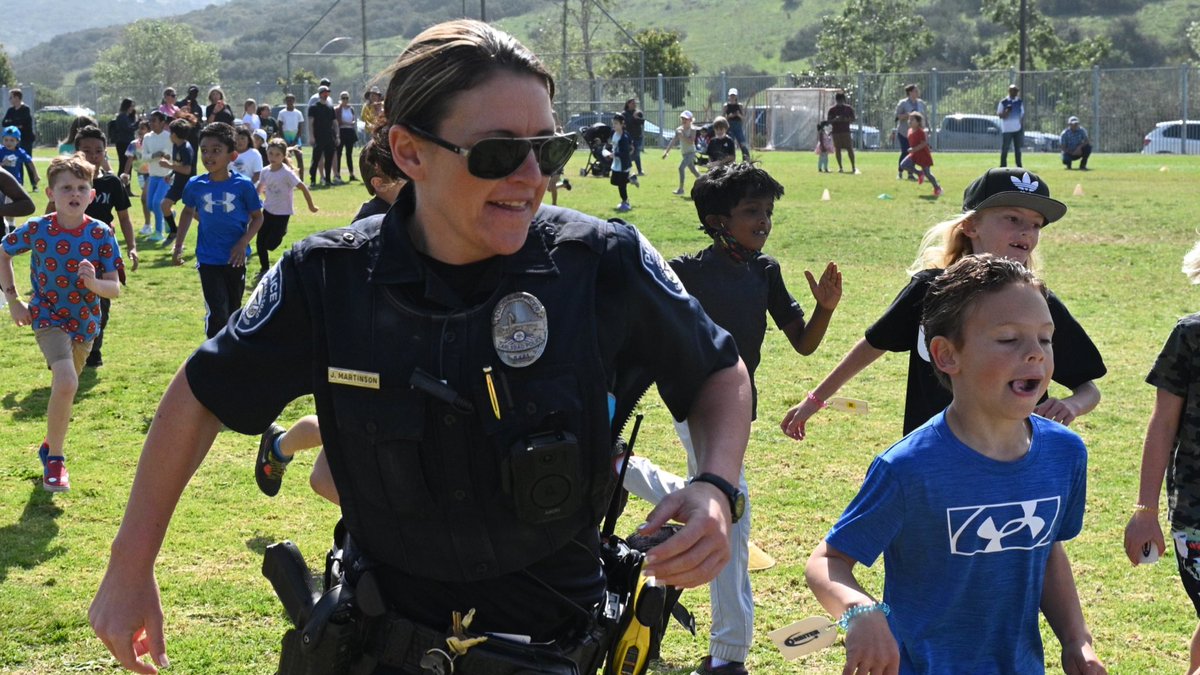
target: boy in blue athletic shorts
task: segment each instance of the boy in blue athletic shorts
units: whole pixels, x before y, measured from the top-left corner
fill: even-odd
[[[198,219],[196,262],[206,306],[205,332],[208,338],[214,337],[227,322],[231,314],[241,306],[245,285],[245,261],[250,252],[249,243],[253,241],[263,222],[262,205],[256,189],[250,179],[228,169],[236,156],[233,126],[218,122],[206,125],[200,133],[200,161],[209,173],[189,179],[182,196],[184,205],[172,254],[173,263],[182,265],[183,247],[192,219]]]
[[[79,376],[100,327],[99,297],[114,299],[120,294],[121,255],[111,227],[84,214],[95,193],[92,184],[95,167],[78,155],[54,158],[47,171],[48,179],[47,197],[54,202],[57,211],[29,221],[4,238],[0,256],[0,284],[13,322],[19,326],[32,326],[37,343],[51,372],[51,391],[46,412],[47,432],[38,452],[43,470],[43,489],[56,493],[70,489],[64,447]],[[31,300],[26,305],[16,287],[12,257],[32,250],[30,269]]]
[[[846,673],[1044,673],[1045,662],[1039,628],[1039,607],[1062,645],[1062,666],[1066,673],[1104,673],[1085,622],[1063,542],[1080,533],[1085,503],[1087,452],[1080,438],[1063,425],[1032,414],[1054,373],[1053,325],[1043,284],[1017,262],[987,254],[963,257],[933,281],[926,296],[923,316],[924,342],[941,383],[952,390],[952,404],[874,460],[862,488],[806,564],[808,585],[826,610],[846,621]],[[882,603],[863,589],[852,574],[856,563],[870,565],[883,553],[885,574]]]

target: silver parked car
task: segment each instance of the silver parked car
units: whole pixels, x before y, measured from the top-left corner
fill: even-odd
[[[941,127],[936,131],[937,149],[941,151],[954,150],[1000,150],[1002,135],[999,117],[994,115],[968,114],[957,113],[943,117]],[[1041,151],[1047,152],[1057,150],[1059,145],[1059,137],[1053,134],[1026,130],[1022,150]]]

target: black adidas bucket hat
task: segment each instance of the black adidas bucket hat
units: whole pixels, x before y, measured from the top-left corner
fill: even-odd
[[[964,192],[962,211],[966,212],[990,207],[1011,206],[1027,208],[1040,213],[1045,219],[1045,225],[1061,219],[1067,210],[1067,205],[1051,198],[1048,185],[1035,174],[1021,168],[993,168],[970,184]]]

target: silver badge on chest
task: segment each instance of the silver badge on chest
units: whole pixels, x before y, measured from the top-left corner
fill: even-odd
[[[544,306],[535,296],[524,292],[516,292],[508,295],[501,299],[493,310],[491,320],[493,343],[498,356],[505,365],[512,367],[524,367],[532,364],[543,354],[548,338],[548,322]]]

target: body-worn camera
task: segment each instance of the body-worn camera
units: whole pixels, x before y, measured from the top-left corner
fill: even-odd
[[[536,434],[517,442],[510,450],[507,463],[507,486],[513,499],[518,517],[524,522],[536,524],[554,521],[574,513],[581,505],[585,492],[581,475],[581,450],[575,435],[565,431],[550,431]]]

